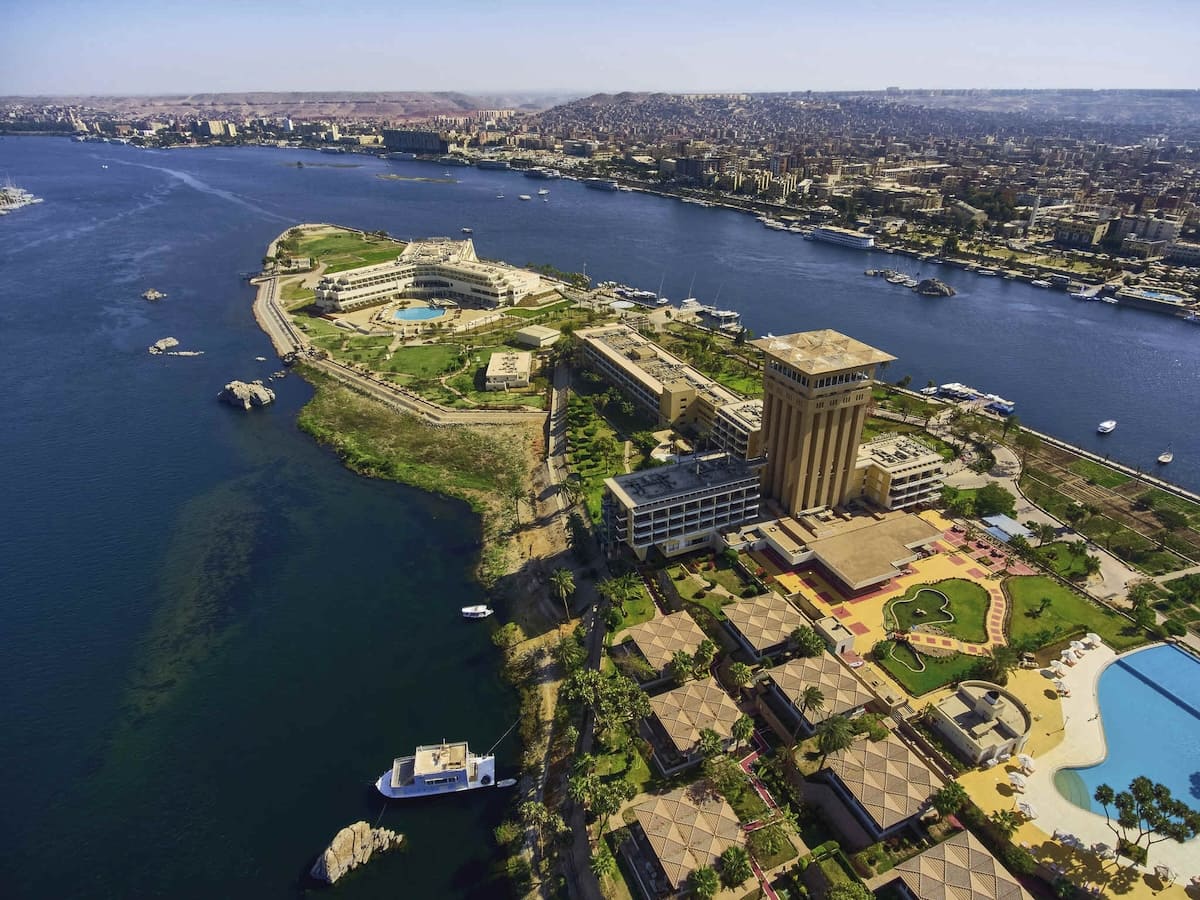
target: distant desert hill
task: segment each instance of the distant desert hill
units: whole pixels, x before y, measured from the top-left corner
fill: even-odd
[[[100,96],[0,97],[0,106],[20,104],[48,104],[76,106],[104,110],[116,116],[138,117],[167,116],[206,118],[278,117],[389,120],[416,119],[439,115],[464,115],[482,109],[502,109],[541,110],[567,99],[561,95],[544,94],[472,95],[456,92],[259,92],[145,96]]]

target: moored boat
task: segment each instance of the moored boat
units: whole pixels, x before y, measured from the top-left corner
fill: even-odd
[[[474,605],[472,606],[466,606],[461,608],[461,612],[464,618],[473,619],[479,619],[486,618],[494,614],[494,610],[484,605]]]
[[[1173,452],[1169,445],[1157,458],[1157,462],[1164,465],[1173,462]]]
[[[1097,427],[1097,432],[1101,434],[1108,434],[1115,430],[1117,426],[1116,420],[1104,420]]]
[[[458,792],[485,787],[507,787],[515,784],[515,780],[495,781],[495,758],[492,754],[480,755],[470,752],[467,742],[443,743],[437,745],[418,746],[414,755],[395,759],[392,768],[379,777],[376,783],[377,790],[388,799],[406,799]]]

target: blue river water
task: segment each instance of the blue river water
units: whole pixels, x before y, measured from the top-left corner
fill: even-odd
[[[1200,808],[1200,663],[1188,654],[1171,646],[1158,646],[1121,657],[1101,674],[1098,693],[1108,755],[1102,763],[1088,768],[1059,770],[1054,781],[1066,798],[1082,808],[1101,811],[1091,798],[1099,784],[1107,784],[1117,791],[1125,790],[1134,778],[1144,775],[1169,788],[1173,795],[1194,808]]]
[[[1027,424],[1143,467],[1171,443],[1173,480],[1200,489],[1200,329],[1150,313],[1071,301],[1063,295],[953,270],[937,273],[961,292],[951,300],[926,300],[861,273],[881,264],[918,269],[914,261],[816,244],[764,229],[748,216],[640,194],[596,192],[569,181],[549,182],[549,202],[519,202],[530,183],[516,173],[453,169],[454,184],[382,179],[377,175],[440,176],[439,166],[256,148],[156,151],[44,138],[2,138],[0,172],[47,201],[0,219],[0,343],[7,366],[7,419],[0,443],[4,536],[0,549],[0,766],[7,776],[0,812],[0,878],[6,896],[296,897],[314,855],[343,824],[380,814],[369,785],[393,756],[429,739],[464,737],[485,748],[512,722],[515,700],[499,683],[486,627],[463,627],[457,607],[484,599],[466,574],[478,550],[478,525],[463,504],[352,476],[293,425],[311,390],[294,376],[277,383],[277,404],[247,415],[213,402],[226,380],[264,377],[279,366],[250,313],[252,292],[238,274],[256,269],[269,240],[293,222],[335,222],[412,238],[471,229],[480,256],[545,264],[738,309],[757,334],[834,327],[897,355],[889,377],[965,382],[1013,399]],[[382,822],[409,834],[413,848],[373,865],[337,889],[344,896],[488,896],[492,829],[504,813],[505,797],[496,793],[388,810]],[[144,348],[167,334],[207,355],[193,358],[150,357]],[[1107,439],[1094,435],[1095,423],[1110,417],[1121,424]],[[151,286],[169,295],[156,305],[138,297]]]

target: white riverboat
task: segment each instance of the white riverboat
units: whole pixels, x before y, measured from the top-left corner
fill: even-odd
[[[459,792],[486,787],[510,787],[516,783],[514,778],[497,782],[495,778],[495,758],[492,754],[480,755],[470,752],[467,742],[443,743],[437,745],[419,746],[414,755],[394,759],[392,768],[381,776],[376,783],[377,790],[388,799],[407,799]]]
[[[469,619],[482,619],[493,615],[494,610],[484,605],[463,606],[461,609],[462,617]]]
[[[1104,420],[1097,427],[1097,432],[1101,434],[1107,434],[1113,432],[1117,426],[1117,420]]]
[[[1169,464],[1173,461],[1173,450],[1168,446],[1157,458],[1157,462],[1164,465]]]

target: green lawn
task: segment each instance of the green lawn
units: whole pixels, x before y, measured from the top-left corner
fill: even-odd
[[[372,238],[353,232],[340,231],[335,233],[301,235],[299,242],[299,254],[313,257],[317,263],[327,263],[325,274],[332,274],[350,269],[395,259],[404,249],[404,243],[385,239]]]
[[[956,681],[969,677],[979,659],[963,654],[956,654],[946,657],[931,657],[915,652],[906,644],[884,640],[875,647],[878,663],[913,696],[917,697]]]
[[[390,361],[389,370],[401,374],[405,374],[420,378],[429,378],[438,376],[453,369],[457,364],[461,348],[455,344],[440,344],[427,346],[402,347],[395,350]]]
[[[947,579],[928,585],[912,585],[902,597],[894,600],[885,607],[885,621],[900,631],[908,631],[918,624],[935,625],[948,634],[964,641],[981,643],[987,640],[986,620],[989,598],[987,590],[973,582],[962,579]],[[922,610],[924,614],[919,616],[916,610]]]
[[[1069,552],[1069,543],[1064,541],[1057,541],[1036,547],[1036,555],[1050,566],[1056,574],[1069,579],[1084,575],[1086,571],[1084,564],[1086,556],[1082,554],[1077,555]]]
[[[1174,571],[1187,566],[1183,559],[1167,549],[1160,550],[1154,541],[1105,516],[1092,516],[1079,526],[1079,531],[1092,538],[1121,559],[1148,575],[1159,575]]]
[[[281,282],[281,297],[285,305],[289,309],[303,301],[307,303],[313,300],[313,288],[304,286],[304,279],[296,279]]]
[[[747,844],[751,853],[764,870],[770,869],[798,856],[794,845],[780,823],[775,823],[750,833],[747,838]]]
[[[1087,632],[1095,632],[1110,646],[1119,651],[1147,642],[1147,635],[1123,617],[1095,603],[1078,593],[1045,576],[1012,576],[1003,583],[1012,604],[1009,622],[1009,638],[1014,643],[1028,643],[1042,646]],[[1049,598],[1050,604],[1038,615],[1043,598]]]
[[[1092,483],[1109,488],[1114,488],[1126,483],[1131,480],[1130,476],[1125,475],[1111,468],[1087,459],[1080,458],[1074,461],[1069,467],[1071,471]]]
[[[644,585],[639,583],[639,590],[636,596],[625,602],[620,624],[613,631],[614,636],[625,629],[652,619],[655,614],[655,605]]]

